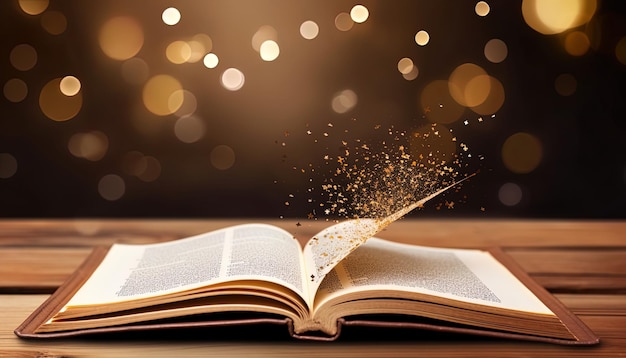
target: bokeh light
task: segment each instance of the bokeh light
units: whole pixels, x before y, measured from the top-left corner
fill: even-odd
[[[160,161],[156,158],[152,156],[144,156],[142,161],[145,163],[145,167],[143,171],[140,172],[137,176],[139,179],[145,182],[152,182],[156,180],[160,177],[162,171],[162,167]]]
[[[57,121],[65,121],[73,118],[78,114],[82,107],[83,103],[82,93],[80,91],[76,94],[72,96],[68,96],[61,92],[61,78],[50,80],[42,89],[39,98],[39,105],[43,113],[50,119]]]
[[[108,137],[103,133],[99,131],[89,131],[91,132],[79,133],[74,134],[70,139],[68,143],[68,149],[72,155],[79,158],[83,158],[92,161],[98,161],[102,159],[107,152],[109,145]]]
[[[430,122],[435,123],[444,124],[451,123],[459,119],[465,111],[465,108],[457,103],[450,94],[448,81],[442,80],[435,80],[426,85],[422,91],[420,98],[421,109]]]
[[[459,104],[466,107],[472,107],[477,106],[484,102],[488,96],[490,91],[490,82],[489,77],[483,68],[472,63],[465,63],[455,68],[449,78],[449,92],[453,99]]]
[[[408,58],[404,58],[400,59],[397,66],[398,70],[406,80],[413,80],[418,77],[419,72],[418,68],[417,68],[412,60],[413,59]]]
[[[213,43],[212,38],[208,35],[204,33],[199,33],[194,35],[191,40],[187,41],[187,43],[190,47],[191,53],[187,62],[191,63],[195,63],[200,61],[204,59],[205,55],[211,51],[213,47]]]
[[[82,220],[83,219],[78,219],[73,222],[73,226],[77,233],[82,236],[93,236],[99,233],[102,229],[102,224],[101,222]]]
[[[123,155],[121,166],[124,172],[129,175],[137,177],[146,171],[148,165],[147,162],[146,157],[142,152],[138,151],[130,151]]]
[[[114,201],[118,200],[124,196],[126,188],[126,185],[124,181],[119,175],[113,174],[108,174],[101,178],[98,184],[98,191],[101,197],[109,201]]]
[[[178,24],[181,19],[181,15],[178,9],[173,7],[169,7],[162,12],[162,21],[167,25],[168,25],[172,26]]]
[[[345,12],[340,12],[335,18],[335,26],[338,30],[343,31],[347,31],[351,30],[354,25],[354,22],[349,14]]]
[[[567,53],[573,56],[581,56],[587,53],[591,45],[588,36],[584,32],[580,31],[573,31],[566,35],[564,43],[564,47]]]
[[[354,91],[349,89],[347,89],[336,93],[333,97],[331,102],[331,106],[334,112],[341,114],[345,113],[349,111],[355,107],[358,101],[358,97]]]
[[[204,57],[203,62],[204,66],[211,69],[217,67],[217,66],[219,63],[219,59],[217,55],[213,53],[209,53]]]
[[[565,31],[589,22],[595,13],[597,6],[597,0],[522,0],[522,14],[526,23],[537,32],[547,35],[561,33]]]
[[[415,41],[418,45],[423,46],[424,46],[429,43],[430,39],[430,36],[428,32],[424,30],[421,30],[417,32],[415,36]]]
[[[219,170],[226,170],[231,168],[235,163],[236,158],[234,150],[230,147],[226,145],[218,145],[211,151],[210,156],[210,162],[213,167]]]
[[[409,58],[401,58],[403,59],[399,60],[397,68],[401,74],[409,74],[414,66],[413,61]]]
[[[49,5],[49,0],[19,0],[18,4],[22,10],[27,14],[32,15],[38,15],[42,13],[46,10]]]
[[[532,172],[538,167],[542,160],[543,154],[543,148],[541,142],[534,135],[524,132],[518,132],[507,138],[502,147],[502,161],[507,169],[514,173],[520,174],[524,174]]]
[[[260,52],[260,57],[265,61],[273,61],[277,59],[280,53],[280,49],[278,44],[274,41],[272,40],[269,40],[265,41],[261,44],[259,54]]]
[[[502,83],[497,79],[487,74],[483,68],[473,63],[465,63],[455,68],[451,74],[448,81],[449,92],[454,101],[460,105],[469,108],[476,113],[483,115],[492,114],[498,111],[502,106],[505,100],[505,92]]]
[[[419,71],[418,67],[414,65],[409,73],[403,74],[402,73],[403,78],[409,81],[415,80],[418,76],[419,75]]]
[[[475,13],[480,16],[483,17],[488,15],[490,11],[490,7],[488,3],[484,1],[480,1],[476,3],[475,8]]]
[[[145,107],[151,112],[159,116],[166,116],[172,114],[179,109],[183,102],[182,86],[177,79],[169,75],[161,74],[162,75],[157,75],[149,79],[144,86],[143,91],[143,102]]]
[[[483,75],[474,77],[466,84],[465,89],[465,99],[468,107],[476,107],[484,103],[489,95],[491,88],[491,83],[490,76],[486,75]]]
[[[506,58],[508,54],[508,50],[507,46],[505,42],[499,39],[490,39],[486,44],[484,48],[484,54],[486,59],[493,63],[499,63],[503,62]]]
[[[362,23],[366,21],[368,19],[369,15],[369,11],[365,6],[361,5],[356,5],[351,9],[350,14],[350,16],[352,20],[356,23]]]
[[[170,94],[167,100],[167,105],[168,109],[171,114],[175,114],[180,111],[184,103],[185,97],[185,91],[181,89],[180,90],[176,90],[170,93]],[[195,107],[193,110],[195,111]]]
[[[18,168],[18,164],[16,158],[12,154],[6,153],[0,153],[0,179],[7,179],[13,177],[16,173]]]
[[[162,168],[160,161],[153,156],[145,155],[139,151],[130,151],[125,154],[122,159],[122,170],[127,174],[136,177],[145,182],[151,182],[156,180],[161,176]]]
[[[181,93],[177,92],[170,97],[170,99],[178,100],[179,96],[184,97],[182,103],[178,109],[173,113],[179,117],[188,116],[194,114],[197,108],[197,99],[195,95],[191,92],[187,90],[182,90]]]
[[[241,89],[245,83],[245,77],[243,73],[239,70],[235,68],[227,68],[223,73],[221,77],[221,83],[224,88],[230,91],[237,91]]]
[[[192,52],[191,46],[187,42],[178,40],[172,42],[167,46],[166,51],[166,56],[169,61],[174,64],[181,64],[187,62],[191,58]]]
[[[621,64],[626,65],[626,36],[625,36],[620,39],[616,45],[615,52],[616,57]]]
[[[309,20],[307,20],[302,23],[300,27],[300,33],[303,38],[309,40],[313,39],[317,37],[319,33],[319,27],[316,22]]]
[[[191,63],[195,63],[203,59],[203,58],[207,52],[207,50],[203,42],[193,39],[186,42],[190,50],[190,54],[188,57],[186,62]]]
[[[501,203],[507,206],[514,206],[519,204],[523,198],[523,194],[522,190],[520,186],[514,183],[505,183],[499,188],[498,193],[498,197]]]
[[[558,76],[555,80],[554,85],[556,92],[562,96],[569,96],[575,93],[577,86],[577,82],[574,76],[570,74],[566,73],[567,74],[562,74]]]
[[[79,79],[73,76],[65,76],[60,80],[59,88],[62,93],[67,96],[74,96],[80,92],[81,88],[81,83]]]
[[[204,137],[206,131],[206,127],[204,123],[201,118],[191,115],[193,116],[186,116],[179,118],[176,122],[174,127],[174,131],[176,136],[181,142],[188,143],[193,143],[198,141]]]
[[[9,57],[10,61],[14,68],[21,71],[27,71],[31,69],[36,65],[37,61],[37,51],[31,45],[27,44],[21,44],[14,47],[11,51]]]
[[[255,33],[252,38],[251,43],[252,46],[255,51],[260,53],[261,49],[261,45],[267,41],[273,41],[277,43],[278,39],[278,34],[277,30],[273,27],[268,25],[264,25],[259,28]]]
[[[46,11],[41,18],[41,24],[44,29],[49,33],[53,35],[57,35],[61,34],[66,31],[67,25],[67,20],[64,14],[58,11]]]
[[[487,98],[483,102],[478,105],[470,107],[471,110],[476,113],[482,115],[491,115],[495,113],[500,110],[504,103],[506,98],[503,84],[499,80],[492,76],[487,76],[489,83],[488,85],[478,80],[476,84],[484,85],[484,87],[479,89],[475,87],[477,91],[487,91],[487,87],[489,88]]]
[[[104,23],[100,30],[98,39],[100,47],[105,54],[109,57],[116,60],[126,60],[135,56],[142,49],[144,42],[144,34],[141,25],[133,18],[126,16],[118,16],[110,19]]]
[[[418,131],[426,131],[435,123],[444,137],[427,145],[451,157],[459,150],[446,125],[468,144],[488,137],[480,152],[496,146],[496,157],[485,154],[484,167],[497,167],[500,158],[512,173],[528,173],[552,166],[550,130],[570,123],[570,134],[586,140],[569,142],[572,151],[584,152],[599,168],[615,158],[585,152],[611,127],[575,124],[592,115],[600,123],[615,124],[606,118],[616,115],[613,100],[619,96],[620,71],[626,69],[626,37],[621,6],[595,0],[523,0],[507,9],[492,1],[474,0],[455,10],[439,3],[429,6],[369,3],[336,4],[311,11],[306,6],[269,4],[268,8],[246,9],[236,5],[211,4],[200,8],[172,3],[118,7],[97,3],[72,6],[47,0],[17,0],[5,7],[10,29],[4,49],[5,71],[3,80],[5,147],[0,152],[0,177],[9,173],[6,162],[19,163],[19,180],[30,186],[48,170],[47,191],[69,167],[73,174],[83,175],[92,193],[101,175],[117,172],[127,197],[139,200],[123,213],[142,210],[147,193],[130,192],[174,185],[176,171],[199,174],[195,181],[209,190],[220,186],[220,175],[212,175],[206,162],[211,152],[211,168],[227,169],[237,165],[228,178],[259,169],[246,158],[267,144],[285,152],[284,161],[295,161],[296,155],[313,153],[303,144],[292,145],[307,128],[311,139],[326,134],[329,139],[370,139],[369,128],[405,128],[428,123]],[[508,183],[506,178],[490,188],[491,198],[507,206],[515,206],[535,193],[537,181]],[[322,173],[314,158],[303,164],[308,180]],[[529,214],[560,213],[556,202],[545,202],[551,204]],[[154,156],[129,151],[126,173],[118,167],[125,152],[136,148]],[[551,115],[552,128],[526,112]],[[164,169],[164,182],[153,186],[136,182],[157,180]],[[614,141],[606,141],[603,153],[615,153]],[[203,151],[200,170],[191,154]],[[453,10],[448,21],[429,21]],[[550,107],[566,104],[567,111],[555,111]],[[319,130],[330,121],[336,128]],[[249,50],[250,39],[259,56]],[[183,163],[171,159],[188,155]],[[82,199],[66,205],[85,205]],[[411,147],[419,148],[418,140],[413,138]],[[521,130],[537,132],[510,135]],[[403,139],[410,138],[410,132],[403,132]],[[28,139],[33,132],[40,137]]]
[[[23,101],[26,97],[28,93],[28,87],[26,83],[20,79],[14,78],[7,81],[3,87],[3,91],[5,98],[11,102],[16,103]]]

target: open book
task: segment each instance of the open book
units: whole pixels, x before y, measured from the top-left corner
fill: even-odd
[[[386,327],[408,327],[571,344],[594,344],[599,340],[587,327],[552,296],[534,282],[501,251],[433,248],[396,243],[376,238],[362,239],[362,235],[376,229],[377,221],[372,219],[356,219],[331,226],[310,239],[304,247],[289,233],[277,227],[264,224],[240,225],[170,242],[140,245],[114,245],[109,248],[96,249],[76,273],[14,332],[21,337],[58,337],[115,331],[260,323],[284,323],[294,337],[324,340],[337,338],[342,328],[351,325],[368,325]]]

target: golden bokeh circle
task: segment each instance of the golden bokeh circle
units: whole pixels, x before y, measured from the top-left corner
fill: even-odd
[[[39,106],[43,113],[50,119],[56,121],[66,121],[73,118],[78,114],[82,107],[83,101],[82,92],[78,92],[72,96],[65,95],[61,90],[61,84],[62,78],[57,78],[48,82],[41,90],[39,98]]]
[[[451,96],[460,106],[471,107],[479,105],[488,97],[490,89],[490,82],[486,71],[481,67],[472,63],[466,63],[457,66],[449,76],[448,89]]]
[[[144,105],[150,112],[159,116],[165,116],[170,115],[177,111],[182,105],[184,99],[183,92],[183,88],[180,82],[175,78],[169,75],[161,74],[151,78],[145,83],[142,96]]]
[[[626,65],[626,36],[625,36],[620,39],[616,45],[615,51],[615,55],[617,59],[621,64]]]
[[[28,93],[28,87],[26,83],[20,79],[15,78],[8,80],[5,84],[3,88],[3,92],[6,99],[14,103],[18,103],[25,99]]]
[[[109,139],[105,134],[99,131],[89,131],[91,132],[77,133],[72,136],[68,142],[68,149],[72,155],[79,158],[83,158],[92,161],[98,161],[104,157],[109,147]]]
[[[484,101],[478,105],[470,107],[472,111],[478,114],[484,115],[488,115],[496,113],[500,109],[504,103],[506,98],[505,93],[504,87],[500,81],[494,77],[490,76],[487,76],[489,81],[489,89],[488,94]]]
[[[343,31],[347,31],[351,30],[354,25],[354,22],[351,17],[347,12],[340,12],[335,18],[335,25],[338,30]]]
[[[564,47],[567,53],[573,56],[581,56],[587,53],[590,48],[591,44],[587,34],[581,31],[573,31],[566,35],[564,43]]]
[[[597,0],[522,0],[522,15],[526,23],[537,32],[548,35],[561,33],[586,23],[590,21],[596,11],[597,5]]]
[[[475,8],[475,13],[479,16],[484,17],[488,15],[490,11],[490,7],[488,3],[484,1],[480,1],[476,3]]]
[[[502,147],[502,161],[507,169],[514,173],[521,174],[529,173],[536,169],[541,162],[543,155],[543,148],[541,143],[538,138],[531,134],[524,132],[518,132],[507,138]]]
[[[12,49],[9,55],[9,59],[14,68],[21,71],[27,71],[31,69],[36,65],[38,57],[37,52],[34,47],[28,44],[19,44]]]
[[[144,42],[144,35],[143,30],[138,21],[131,17],[125,16],[120,16],[109,19],[101,28],[99,34],[99,43],[102,50],[108,57],[117,60],[127,60],[135,56],[142,49]]]
[[[210,156],[210,162],[213,167],[219,170],[225,170],[230,169],[234,165],[236,160],[236,156],[234,150],[230,146],[224,145],[218,145],[211,151]]]
[[[38,15],[42,13],[46,10],[49,5],[49,0],[19,0],[18,3],[20,7],[26,14],[33,15]]]
[[[508,54],[508,50],[507,46],[505,42],[499,39],[490,39],[486,44],[484,48],[484,55],[490,62],[495,63],[499,63],[505,60]]]
[[[64,14],[58,11],[47,11],[42,15],[41,20],[41,24],[44,29],[49,33],[53,35],[57,35],[61,34],[66,31],[67,25],[67,20]]]
[[[554,86],[557,93],[562,96],[569,96],[575,93],[577,86],[577,81],[575,77],[570,74],[565,73],[558,76],[555,80]]]

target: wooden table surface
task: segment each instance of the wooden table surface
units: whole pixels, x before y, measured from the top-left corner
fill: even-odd
[[[287,336],[287,332],[247,329],[244,338],[236,331],[219,331],[175,332],[48,340],[24,340],[16,337],[13,331],[81,262],[95,245],[107,245],[114,242],[135,243],[157,242],[176,239],[236,224],[254,221],[268,223],[283,227],[304,241],[329,224],[323,221],[262,220],[8,220],[0,221],[0,357],[137,356],[231,356],[235,355],[264,356],[376,357],[411,356],[518,356],[567,357],[596,355],[601,356],[626,356],[626,221],[469,220],[404,219],[393,224],[377,236],[394,241],[442,247],[475,247],[500,246],[508,253],[541,284],[549,290],[585,322],[601,339],[601,345],[590,347],[567,347],[543,343],[523,342],[414,331],[408,332],[364,330],[350,332],[335,342],[311,342],[295,341]]]

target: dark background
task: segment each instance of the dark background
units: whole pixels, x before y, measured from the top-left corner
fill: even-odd
[[[334,151],[343,137],[376,144],[389,138],[377,126],[408,132],[430,122],[418,98],[423,89],[434,80],[445,80],[458,65],[473,62],[502,83],[506,97],[503,105],[492,115],[480,115],[467,108],[455,122],[445,124],[474,154],[460,170],[462,175],[480,171],[456,193],[448,193],[444,200],[457,202],[453,210],[433,204],[410,215],[444,217],[626,218],[626,106],[625,102],[626,66],[616,56],[616,45],[626,37],[625,2],[600,1],[591,21],[559,34],[545,35],[533,30],[523,19],[520,1],[489,0],[490,13],[483,17],[475,13],[476,1],[361,1],[369,10],[369,19],[347,31],[339,31],[333,22],[338,13],[350,11],[357,1],[70,1],[51,1],[45,11],[63,14],[68,24],[61,34],[51,34],[41,26],[43,14],[30,15],[22,11],[18,1],[0,1],[0,85],[17,78],[28,86],[27,96],[16,103],[0,95],[0,217],[306,217],[324,199],[315,191],[333,175],[333,168],[322,159],[328,150]],[[143,28],[144,42],[136,56],[147,64],[148,77],[165,73],[175,78],[198,100],[194,115],[204,126],[204,134],[194,143],[185,143],[175,136],[176,115],[155,116],[142,105],[143,83],[127,83],[121,73],[124,61],[107,58],[98,44],[99,30],[114,16],[128,16]],[[39,104],[40,91],[49,81],[69,75],[80,78],[82,102],[79,112],[69,120],[57,122],[46,117]],[[210,36],[220,64],[212,70],[198,63],[172,64],[164,55],[168,43],[200,33]],[[515,173],[503,165],[502,148],[507,138],[519,132],[529,133],[541,142],[540,163],[529,173]],[[104,134],[108,144],[102,159],[89,160],[72,155],[68,146],[73,135],[92,131]],[[250,44],[255,31],[267,24],[276,30],[281,53],[275,61],[264,62]],[[35,66],[23,72],[9,61],[13,48],[28,43],[38,53]],[[569,55],[563,45],[568,32],[581,31],[589,37],[591,46],[583,55]],[[231,66],[243,71],[246,82],[240,91],[229,91],[220,86],[220,74]],[[153,176],[141,178],[129,166],[129,154],[139,152],[157,165]],[[495,38],[503,40],[509,50],[505,60],[494,64],[485,59],[484,44]],[[331,106],[334,95],[348,88],[358,96],[357,104],[345,113],[336,113]],[[98,184],[108,174],[123,182],[123,192],[114,201],[104,198]],[[402,57],[411,58],[420,70],[417,79],[405,80],[396,67]],[[555,91],[555,80],[565,73],[575,78],[575,91],[567,96]],[[299,25],[313,19],[321,29],[316,39],[306,40],[299,35]],[[181,22],[171,27],[162,23],[161,12],[172,5],[181,11]],[[502,187],[509,183],[522,192],[513,205],[501,202]],[[227,168],[216,167],[210,156],[217,146],[227,146]],[[419,47],[414,40],[416,31],[427,29],[431,42]],[[304,175],[293,167],[317,169]]]

